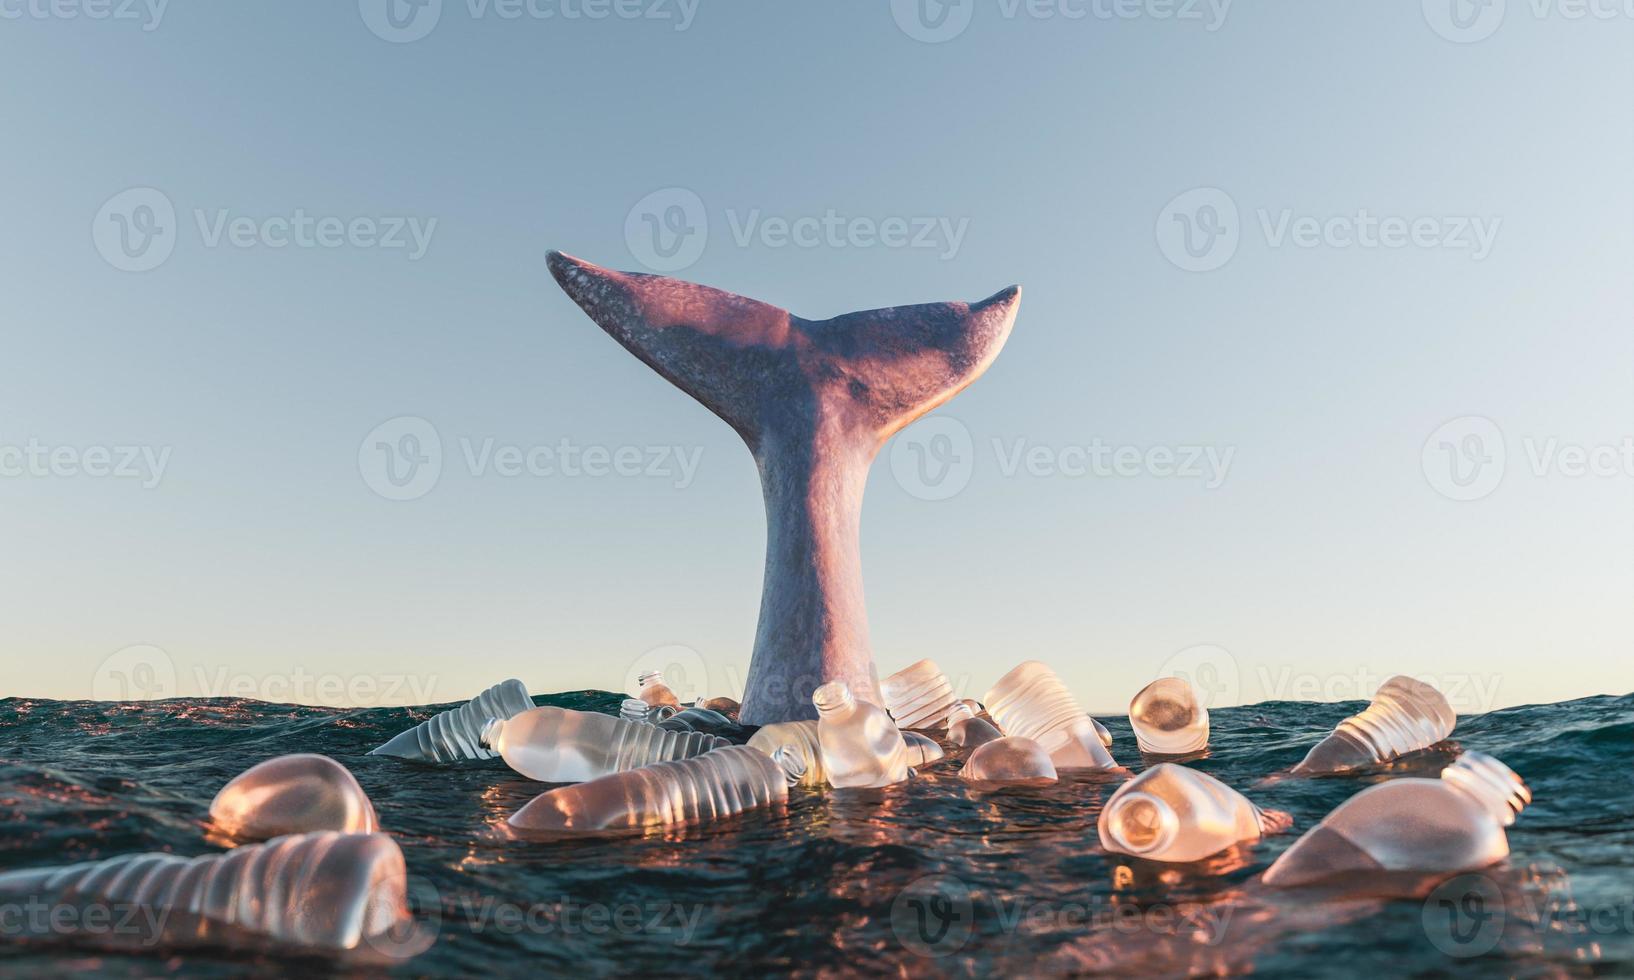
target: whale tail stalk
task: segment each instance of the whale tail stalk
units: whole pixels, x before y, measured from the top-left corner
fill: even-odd
[[[977,303],[938,303],[863,311],[815,322],[740,295],[661,276],[608,270],[553,251],[548,267],[561,287],[599,326],[643,362],[704,405],[739,432],[758,462],[767,507],[768,551],[759,626],[741,714],[742,723],[758,725],[816,716],[809,699],[813,689],[831,680],[844,680],[857,695],[879,702],[863,604],[859,544],[861,499],[868,469],[883,442],[910,422],[949,400],[986,371],[1011,333],[1021,291],[1013,286]]]

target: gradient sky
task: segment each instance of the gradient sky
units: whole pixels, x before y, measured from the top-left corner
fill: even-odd
[[[967,2],[916,20],[913,3],[702,3],[621,0],[620,10],[668,16],[569,17],[597,0],[538,0],[516,20],[480,0],[446,0],[425,37],[392,34],[380,2],[170,3],[161,17],[67,18],[36,0],[0,0],[4,314],[0,314],[0,695],[245,694],[318,703],[447,702],[514,675],[536,692],[623,687],[644,663],[679,663],[703,694],[738,694],[755,631],[765,527],[753,462],[732,431],[612,343],[555,288],[543,260],[552,247],[621,269],[653,262],[641,200],[667,235],[694,193],[710,225],[699,256],[677,274],[818,316],[901,303],[984,297],[1015,281],[1026,289],[1014,336],[986,378],[884,450],[868,484],[863,548],[874,649],[882,674],[929,655],[971,696],[1023,658],[1050,662],[1093,710],[1117,711],[1159,671],[1191,669],[1215,702],[1362,697],[1397,671],[1441,682],[1460,711],[1634,689],[1634,295],[1633,19],[1620,7],[1576,19],[1542,0],[1510,0],[1500,20],[1448,21],[1450,1],[1230,4],[1221,22],[1207,5]],[[559,446],[672,447],[700,455],[693,475],[475,474],[465,448]],[[410,219],[432,234],[423,255],[367,240],[270,248],[281,227],[214,237],[216,222],[296,217]],[[801,248],[761,221],[836,216],[964,229],[935,247],[893,246],[852,234]],[[442,442],[437,484],[409,500],[386,500],[373,444],[420,432],[404,416],[429,422]],[[1069,476],[1089,446],[1159,448],[1155,464]],[[156,227],[174,249],[149,271],[122,269],[118,236]],[[1353,245],[1362,211],[1424,232],[1401,248]],[[1222,480],[1158,472],[1193,447],[1231,458]],[[128,445],[165,459],[163,474],[112,476]],[[1227,231],[1189,272],[1183,224]],[[177,217],[151,225],[130,188],[156,188]],[[1574,475],[1572,447],[1595,450],[1600,472]],[[1325,223],[1326,236],[1296,237],[1301,218]]]

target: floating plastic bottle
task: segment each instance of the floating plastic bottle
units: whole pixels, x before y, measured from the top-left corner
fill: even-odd
[[[1003,676],[987,694],[984,700],[997,726],[1004,734],[1032,738],[1048,751],[1057,769],[1109,769],[1117,767],[1090,720],[1070,692],[1048,666],[1036,661],[1026,661]]]
[[[827,784],[827,775],[823,765],[818,733],[818,722],[813,719],[767,725],[760,728],[749,739],[747,745],[776,760],[780,751],[791,759],[798,759],[803,774],[799,781],[800,785],[819,787]]]
[[[911,767],[917,768],[944,758],[944,751],[936,741],[916,731],[901,731],[907,755],[907,764]]]
[[[800,772],[791,772],[762,752],[747,746],[729,746],[694,758],[659,763],[548,791],[535,798],[510,818],[510,825],[519,829],[561,832],[590,832],[706,822],[786,801],[788,785],[800,779]]]
[[[1153,682],[1140,691],[1130,703],[1129,717],[1140,751],[1147,755],[1166,756],[1188,755],[1199,752],[1207,747],[1210,729],[1208,711],[1199,702],[1194,688],[1187,680],[1177,677],[1165,677]]]
[[[929,659],[923,659],[885,678],[881,686],[886,707],[901,730],[941,731],[946,728],[949,713],[957,702],[951,683],[936,663]]]
[[[1012,736],[998,738],[981,744],[969,757],[960,773],[962,779],[978,782],[1055,782],[1058,778],[1057,771],[1047,751],[1035,741],[1023,737]]]
[[[651,725],[600,714],[548,706],[531,709],[508,720],[493,719],[482,733],[482,745],[497,751],[512,769],[534,780],[546,782],[580,782],[658,762],[694,757],[731,743],[722,738],[695,732],[673,732]]]
[[[493,758],[495,754],[480,745],[480,736],[485,723],[492,718],[509,718],[534,707],[525,685],[519,679],[509,679],[488,689],[460,707],[443,712],[396,736],[368,754],[395,757],[419,761],[440,763]]]
[[[1091,723],[1093,724],[1095,732],[1104,747],[1110,750],[1113,744],[1113,737],[1110,731],[1098,720],[1091,716]]]
[[[47,907],[101,909],[101,916],[45,916],[41,938],[72,937],[82,925],[90,926],[79,938],[103,948],[132,949],[239,948],[271,944],[310,953],[397,953],[397,942],[387,938],[409,922],[405,863],[398,845],[386,835],[324,832],[284,837],[215,854],[189,858],[166,853],[135,854],[61,867],[12,871],[0,875],[0,903],[36,900]],[[18,920],[28,929],[29,916]]]
[[[1437,778],[1400,778],[1373,785],[1350,798],[1286,850],[1263,876],[1264,884],[1281,887],[1299,886],[1347,875],[1385,872],[1458,873],[1479,870],[1504,859],[1509,853],[1506,830],[1532,798],[1523,780],[1498,759],[1476,752],[1467,752]]]
[[[213,799],[209,812],[214,826],[225,834],[242,839],[265,839],[287,835],[329,830],[347,833],[370,833],[379,829],[376,811],[360,784],[344,766],[326,756],[314,754],[289,754],[261,762],[228,782]]]
[[[1235,790],[1211,776],[1178,764],[1164,763],[1152,767],[1120,787],[1105,804],[1097,826],[1103,849],[1155,861],[1172,862],[1196,862],[1243,842],[1254,841],[1287,825],[1283,814],[1267,814]]]
[[[693,706],[670,715],[657,723],[659,727],[672,731],[695,731],[725,737],[741,733],[741,726],[726,716],[714,710]]]
[[[811,698],[819,713],[818,734],[824,770],[831,785],[837,788],[887,786],[909,778],[906,747],[900,731],[883,709],[872,703],[856,699],[843,681],[833,681],[818,687]]]
[[[1302,762],[1292,770],[1295,775],[1316,775],[1338,773],[1389,762],[1403,755],[1427,748],[1448,738],[1456,723],[1456,715],[1444,696],[1432,686],[1406,676],[1396,676],[1382,685],[1367,709],[1340,722],[1334,731],[1314,747]]]
[[[638,697],[655,708],[665,706],[679,710],[680,704],[676,695],[664,682],[661,671],[650,671],[640,675],[638,679],[639,688]]]
[[[956,745],[968,748],[973,748],[1004,736],[991,722],[976,715],[967,702],[962,702],[955,706],[949,717],[948,737]]]

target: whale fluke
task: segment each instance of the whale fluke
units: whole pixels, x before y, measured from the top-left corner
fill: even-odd
[[[732,426],[748,444],[760,471],[767,511],[768,547],[759,624],[740,720],[755,725],[815,717],[810,692],[827,681],[844,680],[854,693],[879,703],[878,682],[871,655],[862,588],[859,543],[861,501],[869,467],[884,441],[909,423],[949,400],[987,370],[1009,336],[1019,303],[1020,288],[1013,286],[975,304],[953,302],[886,308],[813,321],[743,296],[662,276],[608,270],[554,251],[549,257],[549,269],[562,288],[594,321],[629,351]]]

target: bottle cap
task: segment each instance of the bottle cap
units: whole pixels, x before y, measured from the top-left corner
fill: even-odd
[[[1163,850],[1173,842],[1179,831],[1179,820],[1172,808],[1163,800],[1151,794],[1136,790],[1119,794],[1108,804],[1108,829],[1114,843],[1130,854],[1141,855]]]

